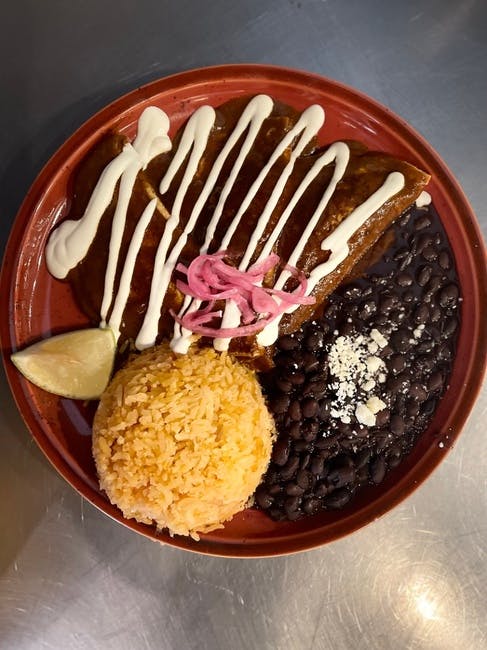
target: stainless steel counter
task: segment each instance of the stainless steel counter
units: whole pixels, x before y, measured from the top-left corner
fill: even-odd
[[[4,650],[73,649],[77,650],[200,649],[415,649],[438,650],[487,648],[487,440],[485,434],[487,395],[485,388],[458,444],[426,484],[392,513],[348,538],[311,552],[282,558],[244,561],[202,557],[152,543],[117,525],[80,498],[51,468],[25,430],[2,374],[0,399],[0,649]],[[24,0],[2,8],[0,50],[0,209],[2,250],[19,202],[44,161],[80,123],[108,101],[146,81],[187,68],[226,62],[266,62],[310,70],[346,82],[391,107],[425,135],[459,178],[487,233],[487,3],[483,0],[344,1],[340,0],[216,0],[68,2]]]

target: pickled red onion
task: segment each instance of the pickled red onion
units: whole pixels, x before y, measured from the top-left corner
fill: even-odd
[[[223,258],[230,257],[227,251],[220,251],[216,253],[201,255],[194,259],[188,267],[178,263],[176,270],[186,275],[186,282],[177,279],[176,285],[181,292],[208,304],[205,308],[186,313],[181,317],[172,313],[176,321],[185,328],[203,336],[223,338],[231,338],[251,335],[261,331],[264,327],[291,307],[314,304],[316,298],[306,295],[307,281],[303,273],[294,267],[287,265],[283,268],[299,281],[299,286],[292,292],[263,287],[262,283],[267,272],[275,268],[280,261],[279,256],[273,253],[260,262],[252,266],[246,271],[242,271],[226,263]],[[237,327],[228,328],[216,327],[209,325],[216,318],[221,318],[222,311],[212,309],[217,300],[232,300],[240,311],[242,324]]]

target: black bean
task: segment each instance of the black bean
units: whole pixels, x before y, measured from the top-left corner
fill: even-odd
[[[375,317],[373,323],[374,321],[375,326],[380,329],[381,327],[386,326],[389,324],[389,320],[387,315],[385,314],[380,314]]]
[[[341,440],[340,445],[341,447],[341,451],[346,451],[353,452],[356,450],[357,446],[357,439],[346,438]]]
[[[312,418],[318,414],[319,408],[319,404],[317,400],[311,397],[306,397],[301,404],[301,408],[303,416],[307,418]]]
[[[383,409],[376,414],[376,426],[381,427],[382,427],[388,423],[390,418],[390,410],[386,408]]]
[[[458,288],[455,284],[451,283],[441,290],[439,297],[440,306],[445,307],[450,306],[455,304],[459,296],[459,292]]]
[[[410,381],[408,376],[404,373],[395,377],[389,377],[386,384],[387,390],[391,392],[394,396],[397,393],[405,393],[409,389]]]
[[[323,457],[319,456],[314,456],[311,461],[310,470],[316,477],[321,477],[324,469],[325,460]]]
[[[442,280],[441,276],[437,275],[433,275],[427,284],[424,289],[425,293],[425,296],[429,296],[431,298],[434,293],[436,293],[442,284]]]
[[[407,304],[408,304],[414,301],[415,299],[415,295],[413,291],[409,290],[407,291],[405,291],[403,295],[403,302]]]
[[[396,262],[397,261],[401,260],[408,256],[410,252],[408,248],[400,248],[394,253],[393,258]]]
[[[301,405],[298,399],[293,399],[289,406],[288,413],[292,420],[296,421],[300,421],[302,416]]]
[[[286,519],[286,515],[278,508],[271,508],[268,512],[272,519],[279,521]]]
[[[269,492],[264,485],[260,485],[256,490],[255,494],[255,498],[258,505],[263,509],[267,509],[271,507],[274,502],[274,498]]]
[[[278,377],[276,380],[276,385],[279,390],[284,393],[290,393],[292,389],[292,385],[290,381],[286,378],[282,377]]]
[[[357,453],[355,459],[355,463],[357,468],[360,468],[366,466],[369,461],[371,456],[372,450],[368,448],[367,448]]]
[[[311,488],[315,481],[312,473],[304,469],[301,469],[297,472],[296,479],[297,484],[301,486],[305,491]]]
[[[299,440],[294,442],[293,447],[294,447],[294,451],[299,454],[300,453],[308,450],[309,444],[309,442],[304,440]]]
[[[304,373],[297,371],[299,372],[294,372],[289,374],[288,377],[289,381],[295,386],[297,386],[302,385],[305,381],[306,378]]]
[[[383,456],[378,456],[371,460],[370,465],[370,477],[372,481],[376,484],[381,483],[385,476],[386,471],[386,467],[385,460]]]
[[[397,394],[395,398],[394,409],[397,414],[403,415],[403,414],[405,410],[407,399],[407,390],[403,390],[402,392]]]
[[[394,352],[393,348],[389,345],[387,345],[380,349],[379,353],[380,357],[384,359],[388,359],[393,353]]]
[[[438,352],[438,357],[440,360],[447,361],[451,358],[452,354],[452,351],[450,347],[446,342],[439,347]]]
[[[350,501],[352,494],[345,488],[341,488],[335,490],[330,494],[323,498],[323,503],[326,507],[334,509],[339,509],[346,505]]]
[[[430,417],[433,413],[436,407],[436,400],[434,399],[429,399],[422,407],[422,412],[423,412],[425,416]]]
[[[287,462],[289,457],[290,445],[290,440],[288,436],[283,436],[278,438],[273,447],[272,454],[272,461],[276,464],[280,466],[284,466]]]
[[[309,375],[310,373],[314,373],[319,368],[320,362],[319,358],[310,352],[305,352],[303,356],[303,362],[302,367],[305,373]]]
[[[305,344],[308,350],[312,352],[315,352],[323,347],[324,341],[324,334],[318,330],[313,331],[306,337]]]
[[[377,309],[376,301],[372,300],[368,300],[362,303],[359,313],[358,311],[358,317],[363,320],[367,320],[374,315]]]
[[[441,311],[437,304],[432,304],[430,308],[430,318],[431,322],[435,323],[439,321],[441,318]]]
[[[403,355],[398,354],[394,354],[387,360],[387,367],[389,371],[396,375],[403,371],[406,365],[405,359]]]
[[[301,426],[299,422],[292,422],[287,428],[286,430],[291,439],[296,440],[300,439],[301,437]]]
[[[399,265],[399,269],[400,271],[404,271],[411,263],[413,258],[413,253],[409,252],[407,256],[402,260],[400,261]]]
[[[353,323],[345,322],[339,329],[341,337],[342,336],[350,336],[354,333],[355,329]]]
[[[346,422],[344,422],[340,420],[338,423],[338,429],[343,438],[351,435],[352,433],[352,428],[350,424]]]
[[[301,496],[305,491],[302,487],[295,482],[291,480],[286,486],[285,490],[287,495],[292,496]]]
[[[362,425],[358,425],[353,432],[356,437],[361,440],[361,439],[368,438],[369,434],[369,429]]]
[[[342,296],[348,300],[352,300],[361,297],[362,293],[362,289],[359,285],[353,284],[347,284],[341,291]]]
[[[281,350],[285,351],[289,351],[296,350],[299,346],[299,341],[291,335],[286,335],[279,338],[277,342],[277,347]]]
[[[435,261],[438,257],[438,253],[435,247],[431,245],[430,245],[423,249],[422,254],[423,258],[428,261],[431,262]]]
[[[296,456],[291,456],[284,467],[280,471],[280,475],[282,480],[289,480],[295,473],[299,466],[299,458]]]
[[[395,304],[393,299],[392,296],[384,296],[381,300],[379,306],[379,310],[382,314],[386,315],[393,309],[394,305]]]
[[[287,395],[281,394],[272,399],[270,406],[272,412],[277,415],[286,413],[288,411],[290,400]]]
[[[441,251],[438,258],[438,262],[441,268],[445,269],[446,270],[450,269],[451,263],[450,257],[447,251],[443,250],[444,251]]]
[[[418,353],[422,355],[426,353],[430,353],[433,347],[434,347],[434,342],[429,338],[427,338],[423,340],[418,344],[416,349]],[[436,362],[432,359],[432,366]]]
[[[417,401],[411,400],[407,402],[405,412],[406,410],[406,415],[411,418],[411,417],[415,417],[419,413],[420,409],[420,406]]]
[[[412,384],[409,390],[409,396],[414,399],[418,401],[424,401],[427,397],[427,393],[421,384],[416,382]]]
[[[392,433],[399,436],[404,434],[405,428],[405,424],[403,419],[399,415],[395,414],[391,416],[390,423],[390,428]]]
[[[301,436],[304,441],[308,443],[314,441],[319,431],[319,423],[314,420],[308,420],[301,423]]]
[[[412,247],[415,254],[417,253],[420,254],[428,247],[433,243],[433,236],[429,233],[422,233],[414,238]]]
[[[336,303],[330,303],[324,312],[324,316],[328,319],[332,321],[335,319],[338,314],[340,310],[340,305]]]
[[[318,497],[322,497],[329,493],[330,492],[330,488],[328,486],[325,482],[319,482],[316,486],[314,492],[314,494]]]
[[[298,519],[301,513],[299,511],[301,502],[301,498],[298,496],[291,496],[285,499],[284,505],[287,517],[292,521],[292,520]]]
[[[319,399],[325,395],[327,390],[327,382],[323,380],[315,380],[317,379],[307,382],[302,392],[302,396],[312,396]]]
[[[443,386],[443,377],[441,372],[437,371],[431,375],[428,381],[427,388],[429,392],[434,392],[441,389]]]
[[[396,278],[396,282],[399,286],[404,287],[408,287],[413,283],[413,279],[409,273],[405,272],[402,272],[398,274]]]
[[[458,321],[455,317],[451,317],[446,320],[446,321],[443,327],[443,334],[445,337],[449,337],[454,333],[458,326]]]
[[[267,489],[270,495],[275,496],[281,492],[281,485],[278,483],[271,484],[267,483],[266,485],[266,489]],[[274,480],[277,481],[279,480],[277,476]]]
[[[391,336],[390,341],[392,346],[395,351],[400,353],[409,351],[412,344],[410,340],[411,336],[407,330],[401,329],[394,332]]]
[[[430,279],[433,271],[431,266],[425,265],[418,270],[417,276],[417,283],[422,287],[426,286]]]
[[[339,440],[339,436],[335,434],[336,435],[328,435],[319,439],[315,440],[315,447],[318,449],[329,449],[333,447]]]
[[[391,435],[387,431],[383,430],[378,430],[380,431],[376,431],[375,436],[376,449],[379,451],[383,450],[390,442]]]
[[[388,454],[387,459],[388,464],[390,468],[394,468],[395,467],[401,462],[402,458],[402,450],[398,447],[392,447]]]
[[[297,354],[293,354],[286,352],[281,352],[275,356],[274,361],[277,367],[281,368],[286,371],[293,373],[299,370],[301,364],[301,360]]]
[[[300,469],[304,470],[308,468],[311,459],[311,455],[310,453],[306,453],[301,456],[300,463]]]
[[[367,483],[369,478],[369,469],[367,464],[362,467],[357,469],[356,480],[358,485],[361,485]]]
[[[399,221],[399,225],[402,227],[405,227],[408,223],[410,219],[411,216],[410,213],[407,213],[401,217]]]
[[[430,226],[431,222],[430,218],[426,215],[422,216],[420,216],[415,220],[414,227],[416,231],[419,231]]]
[[[306,514],[310,515],[314,514],[318,511],[320,507],[320,503],[319,499],[312,497],[306,497],[303,501],[303,509]]]
[[[429,319],[429,311],[427,306],[421,303],[416,309],[413,316],[414,320],[416,324],[425,324]]]
[[[339,488],[352,482],[355,474],[355,470],[350,457],[341,455],[332,461],[330,470],[327,477],[328,484],[337,488]]]

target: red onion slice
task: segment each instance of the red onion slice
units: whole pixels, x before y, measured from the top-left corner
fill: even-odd
[[[304,273],[289,265],[284,267],[300,284],[292,293],[261,286],[265,275],[279,264],[280,257],[273,253],[244,272],[226,263],[223,259],[230,257],[227,251],[220,251],[214,254],[203,254],[194,259],[188,267],[178,263],[176,270],[186,275],[186,282],[177,279],[176,285],[181,292],[194,298],[208,303],[206,307],[195,311],[190,311],[181,317],[173,313],[175,320],[186,329],[203,336],[223,338],[231,338],[251,335],[260,331],[273,320],[291,307],[306,304],[314,304],[316,298],[306,295],[307,281]],[[221,318],[222,312],[214,309],[214,303],[219,300],[232,300],[236,305],[241,315],[241,324],[237,327],[232,328],[212,327],[209,323],[216,318]]]

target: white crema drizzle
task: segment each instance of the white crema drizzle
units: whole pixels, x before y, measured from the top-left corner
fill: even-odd
[[[95,237],[101,218],[111,202],[118,182],[120,181],[118,199],[112,224],[101,311],[101,326],[105,326],[106,316],[112,302],[115,276],[126,219],[129,204],[138,172],[146,167],[152,158],[171,149],[171,143],[168,136],[169,119],[163,111],[155,107],[149,107],[143,111],[138,123],[138,133],[132,144],[126,144],[120,154],[109,163],[100,176],[83,215],[79,220],[66,220],[50,235],[46,248],[47,267],[54,277],[62,279],[79,263],[84,259]],[[127,273],[118,292],[128,296],[132,275],[128,278]]]
[[[109,323],[118,338],[123,313],[128,299],[137,256],[146,230],[157,208],[157,198],[150,201],[140,217],[129,245],[117,293],[113,300],[115,277],[130,199],[137,175],[151,159],[172,148],[168,136],[169,120],[165,112],[152,106],[143,112],[139,120],[137,137],[103,171],[81,219],[64,221],[51,235],[45,250],[49,272],[62,279],[85,257],[94,238],[102,216],[111,202],[119,181],[118,199],[113,220],[100,323],[104,324],[113,301]],[[177,149],[160,185],[161,194],[167,192],[183,163],[187,160],[171,213],[158,246],[151,283],[149,302],[142,326],[136,338],[136,347],[143,350],[155,343],[163,303],[174,269],[205,204],[214,188],[225,162],[241,137],[245,136],[207,227],[200,253],[206,253],[215,236],[226,201],[264,121],[272,112],[273,100],[265,95],[258,95],[249,102],[213,165],[182,232],[171,249],[174,234],[180,223],[181,207],[203,156],[215,121],[215,110],[208,106],[201,106],[188,120]],[[323,109],[316,104],[304,111],[296,124],[282,139],[248,191],[223,238],[219,249],[227,249],[245,213],[274,165],[286,151],[290,152],[289,160],[277,181],[251,235],[239,266],[242,271],[247,270],[294,168],[296,160],[322,127],[325,117]],[[310,237],[346,171],[350,155],[349,147],[341,142],[335,142],[317,159],[296,190],[267,239],[257,261],[261,261],[269,255],[299,201],[309,186],[326,165],[335,164],[333,175],[287,263],[296,267]],[[313,269],[308,279],[306,294],[310,294],[316,285],[343,262],[349,253],[348,242],[369,217],[404,187],[404,177],[399,171],[389,174],[383,185],[362,204],[353,210],[321,244],[322,249],[330,252],[329,260]],[[176,323],[171,346],[177,352],[186,353],[192,341],[193,333]],[[239,327],[241,313],[230,299],[226,304],[221,327]],[[258,342],[263,345],[271,345],[277,338],[281,316],[266,326],[258,335]],[[202,302],[186,296],[179,315],[197,310]],[[282,289],[291,275],[283,270],[275,283],[275,289]],[[215,339],[214,345],[217,350],[227,350],[231,339]]]

